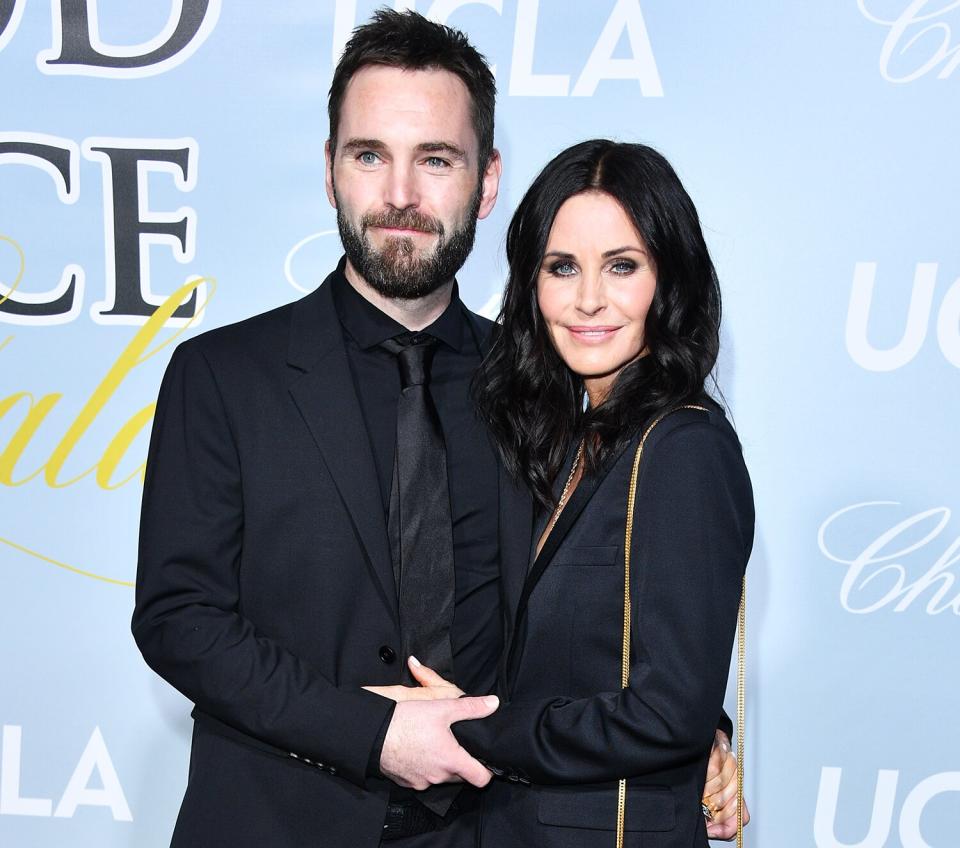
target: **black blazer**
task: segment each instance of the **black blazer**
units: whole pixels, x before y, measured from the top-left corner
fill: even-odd
[[[184,342],[174,352],[160,390],[145,479],[133,634],[149,666],[196,704],[189,779],[172,843],[178,847],[376,846],[379,841],[390,783],[365,777],[372,748],[392,703],[359,687],[402,682],[397,601],[384,516],[374,464],[328,284],[298,302]],[[506,568],[520,562],[520,575],[504,575],[501,586],[514,597],[523,576],[514,527],[530,529],[530,501],[505,480],[500,504]],[[490,323],[471,315],[479,338],[489,336]]]
[[[651,432],[641,464],[632,546],[632,657],[629,689],[620,690],[623,586],[623,553],[627,491],[636,441],[602,474],[582,480],[525,579],[501,679],[502,707],[489,719],[455,724],[455,734],[467,750],[505,773],[485,794],[482,833],[484,846],[607,846],[612,844],[617,805],[616,778],[627,777],[627,844],[638,846],[707,846],[700,801],[711,744],[722,708],[743,576],[752,545],[754,521],[752,493],[739,442],[719,408],[712,404],[708,412],[681,410],[669,415]]]

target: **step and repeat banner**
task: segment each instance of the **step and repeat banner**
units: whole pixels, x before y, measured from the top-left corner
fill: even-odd
[[[464,29],[495,68],[499,91],[497,141],[506,169],[495,215],[479,224],[477,247],[460,279],[469,306],[495,316],[504,278],[503,239],[510,214],[532,177],[550,157],[573,142],[598,135],[652,144],[672,160],[700,211],[725,293],[723,350],[718,376],[743,442],[755,485],[758,523],[749,590],[747,795],[754,815],[747,844],[783,848],[944,848],[960,844],[960,694],[956,659],[960,641],[960,446],[960,155],[960,3],[946,0],[816,0],[788,3],[687,0],[411,0],[398,4]],[[145,667],[129,634],[142,477],[154,401],[165,364],[178,340],[293,300],[316,286],[340,257],[333,213],[322,190],[326,93],[336,59],[351,30],[379,5],[365,0],[137,0],[0,0],[0,846],[166,846],[187,778],[191,706]]]

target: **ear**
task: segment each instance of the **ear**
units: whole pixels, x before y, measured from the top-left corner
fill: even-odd
[[[326,193],[331,206],[336,209],[337,207],[334,191],[333,168],[333,154],[329,138],[325,144],[324,148],[325,160],[325,183]]]
[[[482,176],[482,190],[480,207],[478,213],[478,219],[486,218],[492,211],[498,196],[499,184],[502,171],[502,161],[498,149],[493,149],[491,153],[486,167]]]

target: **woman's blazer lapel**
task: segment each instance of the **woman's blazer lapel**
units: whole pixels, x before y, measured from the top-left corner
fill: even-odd
[[[623,453],[614,456],[601,468],[594,473],[584,476],[577,486],[548,536],[540,552],[536,556],[523,584],[513,618],[514,624],[505,654],[504,669],[504,680],[508,692],[513,680],[519,655],[518,648],[522,631],[522,620],[532,593],[561,546],[564,540],[607,475]]]

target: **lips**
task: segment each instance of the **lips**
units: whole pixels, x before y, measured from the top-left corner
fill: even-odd
[[[379,226],[373,229],[378,229],[392,235],[430,235],[434,233],[431,231],[412,228],[397,227]]]
[[[566,329],[570,332],[573,337],[579,341],[587,343],[595,343],[604,341],[612,337],[620,327],[616,326],[587,326],[568,326]]]

